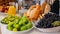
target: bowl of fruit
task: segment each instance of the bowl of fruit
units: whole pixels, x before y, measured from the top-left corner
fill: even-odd
[[[22,17],[18,16],[15,16],[10,15],[6,16],[2,19],[1,24],[0,22],[2,34],[7,34],[7,29],[6,28],[8,23],[13,22],[14,22],[16,18],[18,20]]]
[[[0,6],[0,12],[6,14],[9,8],[9,6]]]
[[[7,29],[9,34],[20,34],[25,33],[33,29],[33,26],[32,22],[29,21],[28,18],[27,19],[24,15],[22,18],[15,23],[10,22],[7,27],[6,29]]]
[[[46,32],[59,32],[60,30],[60,16],[59,16],[55,14],[53,14],[49,13],[45,15],[43,19],[39,20],[35,25],[35,29],[36,27],[39,31]]]

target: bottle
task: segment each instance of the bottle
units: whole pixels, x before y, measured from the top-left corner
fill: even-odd
[[[15,1],[16,13],[19,13],[18,8],[18,1],[17,0]]]
[[[16,8],[13,6],[9,6],[8,13],[8,15],[16,15]]]

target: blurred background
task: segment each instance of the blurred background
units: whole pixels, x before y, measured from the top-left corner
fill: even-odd
[[[23,10],[28,9],[29,9],[29,7],[33,5],[40,4],[40,5],[44,2],[48,3],[51,7],[51,12],[58,14],[60,14],[59,10],[60,6],[59,8],[60,4],[60,1],[59,3],[60,0],[4,0],[0,0],[0,13],[1,12],[5,12],[6,13],[8,9],[9,8],[4,8],[3,7],[14,6],[15,6],[18,14],[19,10],[25,9]],[[3,11],[1,11],[2,9],[3,8],[3,10]],[[4,9],[5,9],[7,10],[4,11]],[[55,9],[52,8],[57,8]]]

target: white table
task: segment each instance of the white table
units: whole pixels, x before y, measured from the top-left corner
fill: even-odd
[[[26,34],[60,34],[60,32],[56,33],[47,33],[41,32],[34,28],[35,29],[33,29],[29,32]],[[6,15],[0,14],[0,15],[0,20],[4,18],[3,17]],[[1,30],[0,29],[0,31],[1,31]],[[0,34],[1,34],[1,33],[0,32]]]

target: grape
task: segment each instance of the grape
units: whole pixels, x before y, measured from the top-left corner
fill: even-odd
[[[9,21],[8,26],[12,26],[14,23]]]
[[[52,16],[52,14],[48,13],[50,14],[46,14],[45,17],[46,19]]]
[[[14,23],[18,23],[19,21],[19,19],[15,19],[14,22]]]
[[[55,27],[60,25],[60,21],[56,21],[51,24]]]
[[[11,31],[13,30],[13,27],[9,26],[6,28]]]
[[[30,22],[27,24],[26,25],[27,29],[31,28],[32,27],[32,23]]]
[[[19,24],[14,24],[13,27],[18,28],[20,27]]]
[[[21,16],[16,16],[13,18],[17,19],[21,19]]]
[[[40,20],[36,26],[36,27],[38,27],[38,28],[52,28],[52,27],[55,27],[53,25],[55,25],[56,26],[59,25],[58,23],[53,23],[54,21],[57,21],[57,20],[60,21],[60,16],[57,15],[56,14],[51,14],[50,13],[45,15],[45,17],[43,19]],[[53,23],[53,24],[52,23]]]
[[[24,16],[22,18],[17,16],[11,16],[13,15],[7,17],[8,20],[6,20],[8,23],[8,30],[15,31],[13,32],[18,31],[23,31],[28,29],[32,27],[33,26],[31,22]]]
[[[25,16],[24,16],[23,15],[22,19],[24,23],[29,21],[28,20]]]
[[[15,18],[10,18],[7,20],[11,21],[14,21]]]
[[[21,31],[26,30],[26,26],[22,26],[20,29]]]
[[[36,25],[37,28],[42,28],[44,27],[40,25]]]
[[[13,28],[14,33],[15,32],[19,30],[17,28]]]
[[[49,28],[53,27],[51,23],[46,23],[46,28]]]
[[[21,21],[20,19],[19,24],[20,25],[25,25],[22,19]]]
[[[21,24],[26,25],[28,23],[28,19],[26,17],[22,17],[22,18],[19,22],[20,26]]]
[[[60,21],[60,16],[56,18],[58,19],[56,20]]]

